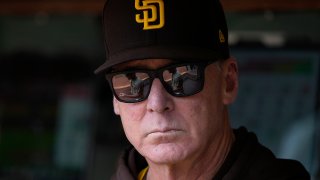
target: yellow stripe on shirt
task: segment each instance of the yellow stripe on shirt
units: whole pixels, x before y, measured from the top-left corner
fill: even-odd
[[[145,179],[146,173],[147,175],[148,167],[147,167],[142,170],[140,172],[138,176],[137,180],[141,180]]]

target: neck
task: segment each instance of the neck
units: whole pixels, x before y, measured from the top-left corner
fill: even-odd
[[[224,124],[223,130],[219,138],[216,138],[215,142],[211,144],[201,153],[197,157],[180,162],[176,164],[157,164],[149,163],[149,170],[147,175],[147,179],[150,180],[166,179],[169,180],[200,179],[198,180],[212,179],[218,171],[222,165],[228,154],[234,141],[234,135],[229,123],[227,109],[226,111],[224,119]]]

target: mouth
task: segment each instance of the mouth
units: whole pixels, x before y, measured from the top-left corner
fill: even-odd
[[[166,129],[157,129],[152,131],[146,134],[148,135],[146,136],[151,135],[158,135],[156,134],[160,135],[164,135],[175,134],[183,131],[179,129],[172,129],[168,128]]]

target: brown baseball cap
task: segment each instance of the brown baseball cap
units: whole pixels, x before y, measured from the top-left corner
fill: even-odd
[[[225,59],[229,58],[228,33],[224,12],[220,3],[218,0],[203,0],[199,1],[183,0],[107,0],[103,12],[103,23],[105,39],[106,55],[106,61],[99,68],[95,70],[96,74],[103,72],[109,72],[112,67],[118,64],[133,60],[144,59],[171,59],[177,61],[184,61],[188,60],[203,61]]]

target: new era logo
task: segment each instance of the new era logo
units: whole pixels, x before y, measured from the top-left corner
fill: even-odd
[[[225,37],[222,31],[220,29],[219,32],[219,37],[220,43],[225,43]]]
[[[143,25],[143,29],[146,30],[155,29],[159,29],[163,27],[165,23],[164,12],[164,5],[163,0],[135,0],[135,8],[142,13],[136,14],[136,22],[138,23],[142,23]]]

